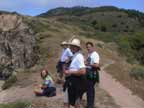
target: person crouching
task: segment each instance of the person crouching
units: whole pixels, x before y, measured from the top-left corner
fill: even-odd
[[[45,68],[44,70],[42,70],[40,74],[42,79],[43,79],[43,83],[40,85],[36,86],[36,88],[34,90],[35,95],[38,96],[46,96],[51,97],[56,95],[56,88],[54,87],[54,83],[49,73]]]

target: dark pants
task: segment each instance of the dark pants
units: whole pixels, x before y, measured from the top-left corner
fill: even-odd
[[[60,78],[64,77],[63,76],[63,65],[66,63],[64,62],[59,61],[56,66],[57,72]]]
[[[94,108],[94,104],[95,94],[95,90],[94,86],[96,82],[97,81],[87,79],[87,108]]]
[[[63,72],[63,66],[65,62],[63,62],[59,61],[56,66],[57,72],[58,73]]]
[[[84,76],[76,76],[72,75],[68,77],[66,77],[66,81],[64,85],[64,91],[65,91],[67,87],[68,91],[69,104],[74,106],[76,102],[76,100],[80,98],[81,96],[82,98],[83,93],[86,92],[87,86],[86,85],[87,81],[86,83],[86,77]]]
[[[43,89],[43,92],[41,93],[37,93],[36,96],[44,96],[51,97],[56,96],[56,88],[54,87],[50,87]]]
[[[43,90],[43,94],[46,96],[51,97],[56,95],[56,88],[54,87],[48,87],[48,88]]]

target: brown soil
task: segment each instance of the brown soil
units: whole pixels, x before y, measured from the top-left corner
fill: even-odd
[[[39,72],[35,72],[37,73],[32,73],[28,75],[30,76],[26,75],[29,73],[24,73],[19,82],[13,87],[7,90],[3,91],[0,92],[1,97],[0,98],[0,103],[5,103],[14,102],[20,100],[24,100],[31,101],[32,103],[32,108],[63,108],[63,100],[62,85],[56,84],[57,90],[57,95],[54,97],[36,97],[33,93],[33,86],[37,83],[41,81],[39,74]],[[98,108],[120,108],[115,102],[111,96],[104,90],[96,86],[96,95],[95,106]],[[82,108],[84,108],[86,105],[86,96],[84,96],[82,103]]]
[[[97,108],[144,108],[143,101],[138,97],[133,95],[130,90],[126,88],[123,86],[110,75],[107,73],[105,73],[109,70],[107,67],[114,66],[120,66],[114,64],[118,62],[114,62],[120,60],[117,60],[117,57],[113,51],[107,52],[107,48],[101,49],[102,48],[97,48],[97,49],[101,56],[103,65],[102,71],[101,74],[101,83],[99,87],[96,87],[96,97],[95,104]],[[33,89],[35,84],[40,83],[41,81],[39,73],[40,67],[39,70],[35,69],[36,71],[29,73],[29,72],[21,74],[18,78],[19,78],[17,83],[13,87],[9,89],[4,91],[0,91],[0,103],[3,103],[14,102],[18,100],[24,100],[31,101],[32,103],[32,108],[62,108],[63,106],[63,101],[62,86],[60,85],[56,85],[57,89],[57,96],[49,98],[47,97],[36,97],[33,93]],[[56,63],[58,54],[56,53],[58,49],[58,46],[55,46],[56,49],[52,52],[52,54],[56,54],[56,57],[52,57],[50,54],[49,57],[50,59],[45,63],[42,64],[47,64],[46,68],[48,68],[52,73],[51,73],[54,79],[56,79],[55,76],[55,66],[54,64]],[[53,42],[50,37],[49,40],[48,40],[45,41],[46,45],[45,44],[42,46],[46,47],[49,45],[47,45],[48,41],[52,43],[54,43]],[[117,68],[112,68],[113,72],[115,71],[115,72],[119,71],[121,67]],[[119,76],[116,78],[125,78],[121,76],[120,77],[120,73],[116,74],[115,73],[114,74]],[[81,102],[83,103],[82,106],[86,106],[86,101]],[[45,50],[48,48],[42,48]],[[104,71],[103,70],[104,69],[106,69],[106,72]],[[108,58],[112,60],[105,59]],[[43,67],[42,65],[41,69]],[[86,100],[85,97],[84,100]],[[49,44],[52,45],[54,44]]]

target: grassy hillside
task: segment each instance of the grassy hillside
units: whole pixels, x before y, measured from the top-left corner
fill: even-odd
[[[20,101],[12,103],[4,104],[0,104],[0,108],[29,108],[30,106],[30,102],[18,102]]]
[[[45,17],[52,17],[56,16],[58,20],[66,22],[72,21],[73,22],[78,21],[78,22],[80,21],[89,23],[95,30],[99,31],[103,31],[103,29],[101,28],[105,28],[104,32],[105,31],[120,32],[133,32],[141,27],[141,25],[140,25],[143,19],[144,15],[144,14],[136,11],[129,10],[125,10],[119,9],[115,7],[109,6],[104,6],[106,7],[92,8],[82,7],[64,8],[57,8],[49,11],[38,16]]]
[[[56,72],[55,66],[61,51],[60,44],[63,40],[68,40],[74,35],[78,36],[82,40],[82,44],[84,55],[86,50],[85,47],[85,42],[89,40],[94,42],[97,50],[101,57],[101,61],[102,65],[110,61],[115,61],[115,63],[106,69],[110,73],[118,80],[127,87],[131,89],[135,93],[142,97],[144,100],[144,87],[142,86],[144,82],[144,77],[140,77],[144,75],[143,67],[144,61],[144,32],[143,21],[142,16],[143,18],[143,14],[136,11],[122,10],[115,7],[102,7],[98,8],[78,7],[72,8],[59,8],[51,10],[36,17],[23,17],[23,20],[32,28],[35,33],[36,38],[37,42],[37,48],[39,52],[39,60],[35,67],[31,69],[33,72],[38,71],[46,66],[50,71],[54,78]],[[18,82],[23,84],[25,80],[21,80],[19,77]],[[126,60],[130,62],[131,64],[127,63]]]
[[[92,39],[92,41],[97,42],[96,40],[104,41],[96,44],[98,52],[100,53],[102,60],[102,64],[107,62],[108,59],[113,60],[117,62],[106,70],[110,73],[118,80],[127,87],[131,89],[135,93],[142,97],[144,100],[143,89],[142,85],[144,82],[144,70],[143,72],[144,56],[144,29],[142,21],[143,14],[136,11],[130,10],[124,10],[113,7],[90,8],[78,7],[72,8],[59,8],[49,11],[34,18],[30,18],[27,20],[29,24],[37,34],[38,45],[40,49],[40,59],[41,57],[40,63],[44,64],[48,64],[48,68],[53,69],[50,71],[55,71],[55,66],[47,61],[47,58],[55,64],[56,64],[60,49],[59,45],[61,41],[70,39],[74,35],[78,35],[79,38],[82,39],[83,46],[88,39]],[[131,64],[126,63],[127,60]],[[115,55],[118,50],[119,53]]]
[[[126,55],[128,57],[128,61],[132,63],[135,62],[136,64],[137,60],[140,64],[144,64],[144,53],[143,49],[144,43],[144,34],[144,13],[138,12],[140,11],[130,10],[118,9],[118,8],[110,6],[106,6],[102,7],[94,8],[83,7],[63,8],[57,8],[49,11],[38,16],[41,17],[51,19],[61,22],[65,24],[78,27],[82,29],[82,32],[79,33],[79,35],[83,35],[89,37],[100,39],[103,41],[108,42],[114,42],[118,44],[119,46],[120,51],[122,55]]]

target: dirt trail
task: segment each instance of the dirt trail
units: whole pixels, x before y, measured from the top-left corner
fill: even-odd
[[[0,92],[0,103],[4,103],[13,102],[17,100],[21,99],[21,100],[29,98],[30,100],[33,96],[31,95],[33,94],[31,90],[30,92],[31,86],[28,87],[23,88],[19,87],[13,87],[11,88]]]
[[[99,79],[101,79],[100,88],[104,89],[105,90],[112,96],[116,103],[117,104],[120,106],[122,107],[120,108],[144,108],[144,101],[140,98],[137,96],[133,95],[131,91],[127,88],[125,87],[114,79],[113,77],[112,79],[112,76],[104,71],[104,67],[105,68],[110,65],[114,63],[114,61],[111,61],[105,65],[102,70],[100,74],[101,78]]]
[[[0,97],[0,102],[2,102],[4,97],[5,93],[4,93],[0,94],[1,99]],[[1,86],[2,86],[4,82],[0,80],[0,92],[2,92]]]
[[[97,108],[144,108],[144,103],[139,97],[132,95],[130,91],[119,83],[120,82],[116,82],[115,79],[112,78],[112,76],[105,72],[104,69],[108,66],[114,63],[113,61],[109,61],[108,63],[104,63],[106,64],[102,67],[101,78],[101,83],[99,87],[96,87],[96,97],[95,104]],[[0,103],[4,103],[13,102],[19,100],[28,100],[32,102],[32,108],[62,108],[63,106],[63,100],[62,85],[56,85],[57,89],[57,96],[51,98],[43,97],[38,97],[34,96],[33,91],[32,93],[33,88],[33,84],[40,81],[39,75],[38,74],[40,73],[34,73],[34,74],[32,79],[34,79],[32,84],[31,84],[27,86],[21,86],[24,84],[18,85],[20,86],[13,87],[9,89],[4,91],[0,91]],[[83,105],[84,106],[86,105],[86,100],[84,96],[84,100]]]

